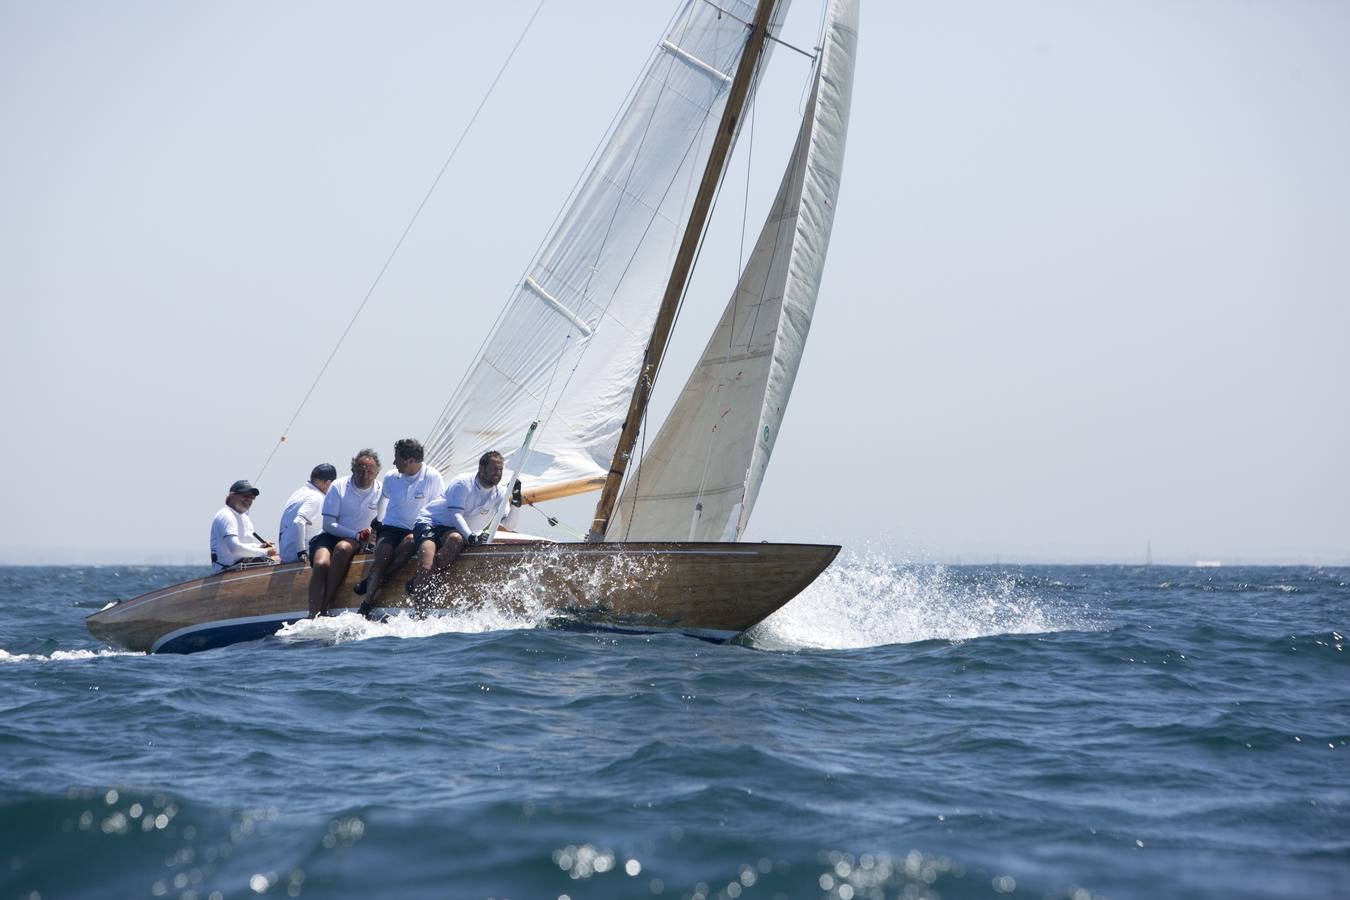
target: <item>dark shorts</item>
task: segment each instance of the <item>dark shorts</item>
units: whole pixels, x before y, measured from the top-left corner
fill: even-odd
[[[413,529],[407,529],[396,526],[381,524],[378,529],[378,543],[389,543],[397,546],[404,538],[413,533]]]
[[[432,541],[438,549],[443,546],[447,536],[455,531],[454,526],[440,526],[418,521],[414,527],[414,545],[418,546],[425,541]]]
[[[327,532],[322,532],[310,540],[308,547],[308,563],[312,568],[317,550],[322,548],[328,550],[330,555],[338,542],[342,538]]]

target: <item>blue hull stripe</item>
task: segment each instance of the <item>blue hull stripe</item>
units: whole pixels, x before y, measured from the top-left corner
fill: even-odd
[[[241,642],[257,640],[273,635],[286,625],[307,617],[307,611],[295,611],[282,614],[226,619],[180,628],[165,635],[155,642],[151,649],[151,653],[190,653],[222,647]],[[632,634],[677,633],[712,642],[723,643],[735,637],[737,632],[706,629],[691,629],[606,625],[602,623],[586,623],[559,618],[549,622],[548,627],[566,631]],[[400,608],[379,608],[372,615],[377,619],[408,611]]]
[[[307,617],[307,611],[303,610],[287,613],[219,620],[180,628],[161,637],[152,646],[151,653],[189,653],[221,647],[240,642],[260,639],[274,634],[287,624]]]

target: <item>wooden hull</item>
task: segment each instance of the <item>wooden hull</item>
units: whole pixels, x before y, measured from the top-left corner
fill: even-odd
[[[517,543],[468,548],[444,578],[421,597],[419,611],[464,610],[496,603],[512,611],[543,611],[549,618],[575,626],[654,631],[672,630],[720,639],[731,638],[763,620],[810,584],[832,561],[840,548],[833,545],[690,543]],[[106,608],[86,618],[87,629],[97,638],[122,649],[150,652],[191,652],[264,637],[307,615],[310,570],[301,562],[216,575],[160,589]],[[382,612],[393,612],[414,607],[401,586],[413,575],[415,564],[410,562],[392,575],[379,601]],[[371,557],[360,556],[334,598],[334,613],[358,608],[361,600],[351,589],[365,574]]]

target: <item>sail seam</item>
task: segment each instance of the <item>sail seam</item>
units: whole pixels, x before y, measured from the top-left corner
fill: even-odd
[[[701,369],[725,363],[740,362],[771,356],[773,350],[772,346],[761,350],[751,351],[735,354],[730,354],[720,357],[709,357],[697,364]]]
[[[698,497],[727,494],[744,488],[743,484],[738,483],[721,487],[696,490],[692,490],[659,494],[638,494],[637,499],[641,501],[656,501],[682,499],[692,499]]]
[[[686,159],[696,146],[700,146],[707,131],[708,122],[712,109],[697,103],[679,92],[672,89],[668,79],[662,86],[662,91],[680,97],[704,112],[703,124],[693,131],[683,151],[680,165],[676,168],[676,173],[666,185],[663,191],[659,202],[663,202],[674,185]],[[601,312],[601,317],[622,323],[619,319],[611,314],[610,308],[621,287],[624,285],[639,248],[649,232],[657,216],[653,215],[648,220],[640,238],[630,254],[627,262],[619,273],[614,286]],[[584,348],[566,379],[560,393],[566,391],[585,353]],[[556,404],[544,421],[546,426],[556,408]],[[672,221],[668,216],[659,216],[667,221]],[[624,325],[631,333],[634,330]]]

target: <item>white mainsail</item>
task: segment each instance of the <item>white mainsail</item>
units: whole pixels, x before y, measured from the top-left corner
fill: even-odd
[[[516,448],[533,420],[541,423],[521,475],[531,490],[603,476],[608,470],[693,193],[706,160],[736,66],[744,48],[754,0],[689,0],[673,21],[593,167],[500,316],[481,353],[459,385],[427,441],[427,461],[446,472],[472,471],[483,451]],[[782,2],[773,22],[777,27],[788,4]]]
[[[851,96],[858,23],[858,0],[832,0],[822,43],[819,66],[795,148],[767,220],[737,286],[706,349],[659,433],[626,484],[606,539],[734,541],[742,534],[758,493],[799,366],[819,288],[840,181]]]

